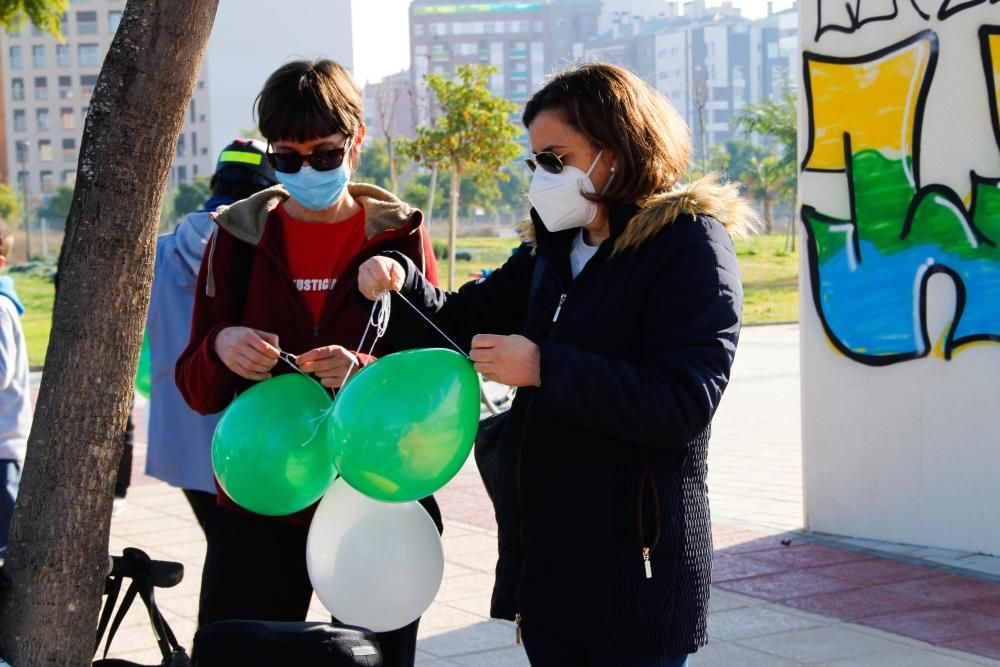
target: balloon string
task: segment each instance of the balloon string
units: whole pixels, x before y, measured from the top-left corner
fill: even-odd
[[[468,359],[470,359],[469,355],[420,310],[412,303],[400,292],[394,292],[399,297],[438,333],[454,347],[457,351]],[[382,293],[386,294],[387,292]]]
[[[378,341],[384,336],[388,326],[391,314],[391,299],[388,292],[384,292],[378,299],[373,302],[372,309],[368,322],[356,349],[359,354],[363,351],[365,341],[373,326],[376,331],[375,336],[372,341],[367,356],[371,356]],[[361,368],[356,354],[349,367],[341,386],[345,385],[356,367]]]

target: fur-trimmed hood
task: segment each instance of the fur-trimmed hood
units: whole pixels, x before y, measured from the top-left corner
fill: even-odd
[[[282,185],[277,185],[261,191],[230,206],[221,207],[210,216],[216,224],[236,238],[255,246],[260,244],[270,215],[278,206],[291,197]],[[373,185],[361,183],[348,183],[348,192],[365,210],[365,237],[369,240],[384,232],[399,229],[413,222],[415,216],[419,218],[420,212],[399,199],[388,191]],[[215,295],[215,283],[212,263],[215,247],[214,235],[209,250],[209,269],[206,285],[206,294],[211,297]]]
[[[746,236],[759,228],[759,216],[740,194],[739,184],[734,182],[723,182],[721,174],[713,173],[702,178],[664,193],[654,194],[639,204],[638,210],[616,237],[614,253],[621,252],[638,247],[666,226],[683,216],[706,216],[716,219],[733,236]],[[533,220],[526,220],[517,227],[522,241],[536,246],[536,232]]]

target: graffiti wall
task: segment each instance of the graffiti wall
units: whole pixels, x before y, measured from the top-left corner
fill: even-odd
[[[807,522],[815,530],[1000,553],[1000,519],[983,518],[981,503],[1000,504],[1000,223],[1000,0],[800,0],[800,219],[805,236],[802,281],[803,411]]]

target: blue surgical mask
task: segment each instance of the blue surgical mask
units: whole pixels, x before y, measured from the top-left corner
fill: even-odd
[[[307,165],[303,165],[299,171],[295,173],[276,172],[276,177],[289,193],[291,197],[307,209],[315,211],[323,210],[333,205],[341,197],[350,179],[343,166],[327,171],[318,171]]]

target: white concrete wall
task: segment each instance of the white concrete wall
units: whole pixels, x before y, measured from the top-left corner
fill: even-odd
[[[861,57],[913,38],[914,44],[883,55],[882,63],[858,64],[854,79],[813,60],[811,106],[800,85],[800,157],[807,169],[800,173],[800,203],[832,218],[804,215],[803,253],[801,286],[803,450],[806,526],[813,531],[1000,554],[1000,344],[988,341],[948,344],[948,331],[955,325],[954,338],[1000,338],[1000,180],[1000,124],[988,100],[996,98],[993,70],[1000,70],[1000,38],[981,48],[981,26],[1000,26],[1000,7],[985,1],[941,20],[938,11],[961,3],[938,0],[899,2],[860,0],[862,18],[879,18],[878,7],[899,6],[896,17],[852,26],[840,0],[802,0],[800,7],[800,43],[808,70],[811,56]],[[817,171],[837,166],[836,150],[844,131],[850,134],[853,153],[868,149],[890,159],[913,154],[917,169],[897,171],[897,180],[870,177],[861,158],[840,159],[856,173],[853,208],[846,173]],[[889,204],[908,179],[915,191],[930,188],[904,240],[905,211]],[[921,263],[931,259],[931,271],[946,268],[961,275],[933,275],[921,299]],[[871,244],[879,224],[897,237],[877,253]],[[860,88],[857,95],[836,95],[831,83],[851,80]],[[819,2],[826,22],[843,27],[817,36]],[[973,211],[970,169],[984,179]],[[888,94],[889,82],[908,79],[910,84]],[[922,128],[918,147],[906,126]],[[884,63],[895,56],[895,74],[887,74]],[[929,71],[937,37],[936,68]],[[958,312],[957,301],[964,295],[964,312]]]

